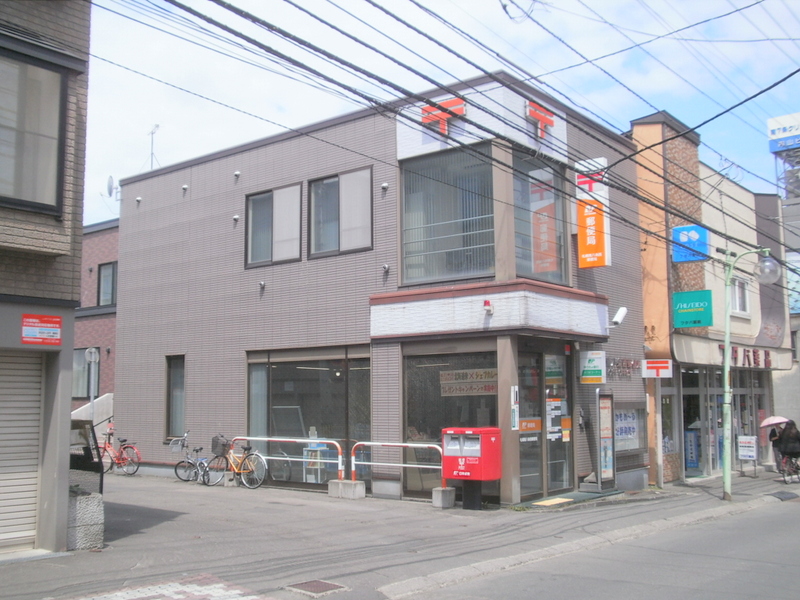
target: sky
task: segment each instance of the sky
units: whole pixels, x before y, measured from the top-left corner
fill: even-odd
[[[384,102],[404,96],[403,90],[418,92],[501,69],[521,78],[537,77],[533,85],[617,133],[627,132],[631,121],[663,109],[689,127],[699,126],[701,160],[756,193],[776,193],[776,165],[768,146],[767,119],[800,112],[800,75],[789,76],[800,67],[800,0],[344,0],[230,0],[229,5],[248,13],[245,17],[210,0],[180,0],[181,4],[224,25],[225,31],[164,0],[93,0],[84,220],[85,226],[119,217],[119,180],[365,108],[364,96]],[[304,44],[309,43],[329,53],[326,60]],[[294,36],[289,42],[272,25]]]

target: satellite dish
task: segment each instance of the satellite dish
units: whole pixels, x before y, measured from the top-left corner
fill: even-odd
[[[107,193],[108,197],[112,197],[113,196],[114,188],[114,181],[112,176],[108,176],[107,187]]]

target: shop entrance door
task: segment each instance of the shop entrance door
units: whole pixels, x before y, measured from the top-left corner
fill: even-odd
[[[520,494],[523,499],[572,489],[572,422],[569,407],[565,356],[521,353],[519,357],[519,434]]]

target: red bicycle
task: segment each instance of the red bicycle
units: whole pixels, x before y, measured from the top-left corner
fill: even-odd
[[[138,450],[135,445],[127,443],[127,439],[123,438],[118,438],[119,448],[115,449],[113,445],[112,439],[114,435],[114,430],[111,426],[104,435],[104,440],[99,449],[103,466],[104,472],[109,472],[115,465],[123,472],[128,475],[134,475],[138,470],[141,458]]]

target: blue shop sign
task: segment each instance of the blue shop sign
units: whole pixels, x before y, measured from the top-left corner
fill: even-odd
[[[673,262],[685,262],[705,260],[708,258],[709,248],[709,234],[708,230],[698,225],[689,225],[672,228],[672,241],[675,242],[672,246],[672,258]]]

